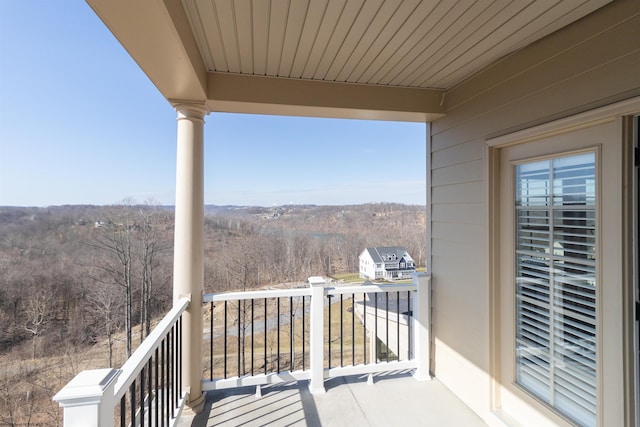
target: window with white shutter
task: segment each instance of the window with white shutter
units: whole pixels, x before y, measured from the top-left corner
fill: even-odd
[[[579,425],[590,426],[596,425],[597,390],[596,371],[596,330],[597,300],[596,261],[596,152],[576,154],[515,165],[515,285],[516,383],[523,388]]]

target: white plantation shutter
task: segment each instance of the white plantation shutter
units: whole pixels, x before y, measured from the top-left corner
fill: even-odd
[[[519,385],[579,425],[591,426],[596,424],[596,210],[595,152],[581,154],[516,165],[516,380]]]

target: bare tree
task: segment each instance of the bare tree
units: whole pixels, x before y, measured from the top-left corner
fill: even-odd
[[[153,213],[140,209],[139,216],[140,223],[139,227],[141,236],[140,247],[138,253],[138,257],[141,268],[141,279],[140,330],[140,337],[141,341],[151,332],[151,318],[153,291],[154,269],[157,262],[157,256],[160,249],[160,246],[156,238],[155,229],[152,221],[153,217]]]
[[[100,270],[106,275],[106,279],[95,278],[103,284],[115,284],[124,290],[125,299],[124,304],[125,311],[126,355],[130,357],[132,350],[132,344],[133,278],[133,235],[134,224],[131,206],[122,206],[106,226],[98,228],[92,246],[98,249],[104,255],[96,266]]]
[[[25,325],[25,329],[32,334],[32,359],[36,358],[37,339],[42,333],[50,318],[51,306],[52,302],[50,292],[33,293],[29,298],[25,312],[27,324]]]
[[[87,300],[91,305],[92,310],[101,320],[104,332],[107,338],[108,354],[109,367],[113,367],[113,355],[114,335],[118,330],[120,314],[123,307],[123,299],[121,294],[117,291],[117,287],[112,284],[106,284],[103,286],[94,286],[87,289]]]

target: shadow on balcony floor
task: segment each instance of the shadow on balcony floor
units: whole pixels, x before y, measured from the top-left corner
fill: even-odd
[[[208,392],[205,410],[196,416],[183,416],[180,420],[179,427],[227,426],[388,426],[397,425],[402,426],[477,427],[487,425],[436,379],[428,382],[416,382],[409,372],[374,375],[374,385],[367,385],[367,376],[359,376],[336,378],[325,381],[326,394],[310,395],[307,382],[262,386],[262,397],[257,398],[253,387]]]

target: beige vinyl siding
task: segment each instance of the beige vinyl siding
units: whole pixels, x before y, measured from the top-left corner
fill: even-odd
[[[488,184],[486,139],[640,95],[640,1],[620,0],[610,4],[577,22],[503,59],[455,87],[446,94],[446,117],[431,123],[431,234],[433,299],[434,365],[435,375],[471,407],[488,421],[495,420],[491,415],[490,354],[490,301],[488,241]]]
[[[484,147],[477,144],[472,140],[436,149],[435,145],[432,146],[432,166],[433,170],[474,161],[482,158]],[[433,122],[433,127],[437,128],[439,121]],[[432,127],[432,132],[435,130]]]
[[[483,192],[482,182],[477,181],[475,182],[471,182],[435,187],[432,190],[432,203],[436,204],[459,203],[467,202],[482,203],[482,190]]]
[[[458,164],[433,170],[432,175],[433,179],[437,181],[442,185],[446,185],[466,183],[473,180],[482,173],[483,167],[483,162],[479,159],[477,160]]]
[[[481,216],[472,216],[467,214],[468,211],[478,209],[477,203],[450,203],[446,204],[440,203],[432,207],[431,218],[433,222],[443,222],[464,223],[469,224],[484,225],[484,218]],[[444,187],[441,191],[445,191]]]

